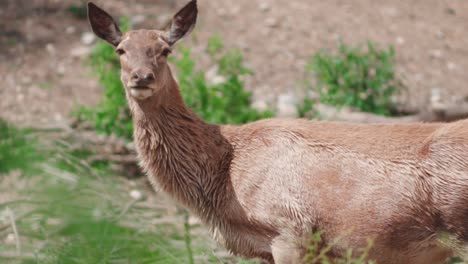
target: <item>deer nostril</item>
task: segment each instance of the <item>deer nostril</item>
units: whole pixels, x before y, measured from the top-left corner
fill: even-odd
[[[144,78],[144,79],[148,81],[152,81],[156,78],[154,78],[154,74],[152,73],[147,73]]]
[[[137,72],[133,72],[131,75],[131,79],[135,80],[139,80],[139,76]]]

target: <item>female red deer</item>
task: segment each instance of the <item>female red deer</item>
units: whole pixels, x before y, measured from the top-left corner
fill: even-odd
[[[341,255],[346,248],[364,248],[368,237],[375,241],[368,257],[380,263],[411,264],[443,263],[455,249],[462,249],[468,242],[468,120],[447,124],[375,124],[367,125],[299,120],[268,119],[240,126],[220,126],[206,123],[195,115],[183,102],[178,86],[167,63],[167,59],[175,43],[194,28],[198,12],[196,1],[192,0],[175,15],[170,30],[166,32],[155,30],[133,30],[123,34],[110,15],[92,3],[88,4],[89,21],[95,34],[115,47],[121,61],[121,77],[134,121],[134,136],[141,163],[151,182],[158,185],[176,200],[201,218],[209,227],[215,238],[233,253],[246,257],[258,257],[270,263],[302,263],[311,232],[321,230],[325,244],[341,237],[329,253],[331,257]],[[448,237],[450,247],[440,243],[440,237]]]

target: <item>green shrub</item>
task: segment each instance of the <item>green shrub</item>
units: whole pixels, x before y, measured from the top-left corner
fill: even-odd
[[[172,60],[176,67],[179,79],[181,91],[186,104],[202,118],[208,122],[222,124],[230,123],[239,124],[272,116],[271,112],[259,112],[250,106],[251,93],[245,90],[242,77],[251,73],[243,64],[243,56],[237,51],[225,51],[222,42],[219,38],[211,38],[208,44],[207,52],[219,68],[219,74],[224,77],[224,81],[215,85],[208,84],[203,71],[196,70],[196,64],[189,48],[179,48],[179,57]],[[91,66],[104,90],[104,94],[99,104],[93,108],[81,107],[76,113],[81,119],[89,120],[97,131],[106,134],[113,134],[130,140],[132,133],[131,115],[126,103],[125,94],[120,79],[120,68],[118,59],[112,47],[101,41],[96,46],[91,55]]]
[[[253,108],[250,103],[251,93],[244,89],[244,84],[241,77],[252,73],[243,64],[243,58],[240,52],[232,50],[224,52],[222,41],[218,38],[209,39],[207,51],[211,58],[217,63],[218,69],[218,73],[223,77],[224,81],[214,85],[210,85],[205,78],[205,74],[202,70],[197,72],[195,62],[192,57],[190,49],[186,48],[180,48],[179,51],[180,56],[172,60],[176,67],[181,91],[185,102],[192,109],[202,118],[208,122],[220,124],[241,124],[272,116],[271,111],[260,112]]]
[[[393,47],[386,49],[380,49],[374,44],[369,42],[365,51],[357,47],[353,47],[340,43],[337,56],[324,51],[319,52],[315,54],[307,65],[306,70],[315,74],[318,84],[320,98],[321,102],[335,106],[347,106],[354,107],[362,111],[375,113],[382,115],[388,115],[392,114],[392,96],[399,92],[401,86],[394,73],[395,55]]]
[[[302,102],[296,105],[297,112],[299,117],[311,119],[319,117],[317,112],[314,108],[315,102],[314,100],[308,97],[305,97]]]
[[[0,118],[0,174],[6,174],[14,170],[21,170],[25,174],[29,174],[34,172],[39,162],[43,160],[43,155],[36,148],[37,139],[31,135],[29,131],[16,128]]]
[[[86,1],[81,0],[81,3],[79,4],[70,4],[72,5],[68,6],[67,11],[75,17],[79,19],[86,19],[87,17],[87,12]]]

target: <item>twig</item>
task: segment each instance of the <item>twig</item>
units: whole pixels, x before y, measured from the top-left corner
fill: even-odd
[[[106,154],[102,154],[100,155],[95,155],[88,158],[88,163],[92,164],[93,163],[100,161],[109,161],[119,163],[128,164],[137,163],[137,156],[134,154],[120,155]]]
[[[27,216],[28,216],[33,213],[37,211],[35,210],[31,210],[29,211],[28,211],[19,215],[16,217],[16,221],[18,221]],[[0,231],[2,231],[12,226],[10,225],[12,224],[6,224],[4,225],[0,225]],[[8,213],[9,208],[7,206],[6,209]]]
[[[134,199],[126,206],[125,207],[117,217],[116,219],[118,220],[122,218],[140,199]]]
[[[14,259],[16,258],[21,259],[35,259],[36,257],[35,255],[31,253],[27,253],[19,254],[17,252],[13,252],[3,251],[1,253],[0,251],[0,256],[1,258]]]
[[[187,251],[188,261],[189,264],[194,264],[194,260],[193,253],[191,245],[190,225],[189,222],[189,213],[185,209],[183,213],[184,215],[184,238]]]
[[[21,255],[21,247],[19,235],[17,228],[13,211],[8,207],[6,208],[7,212],[10,218],[10,223],[12,227],[14,235],[15,235],[16,246],[17,254],[20,255]]]

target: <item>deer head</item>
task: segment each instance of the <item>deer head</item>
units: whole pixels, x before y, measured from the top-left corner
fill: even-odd
[[[174,15],[170,29],[167,31],[140,29],[122,33],[114,19],[106,12],[91,2],[88,3],[88,19],[95,34],[99,37],[115,47],[116,52],[119,56],[121,65],[121,80],[125,88],[128,95],[137,100],[144,100],[154,96],[162,95],[171,74],[167,62],[167,58],[170,54],[175,43],[190,32],[195,25],[197,17],[197,7],[196,0],[192,0]]]

